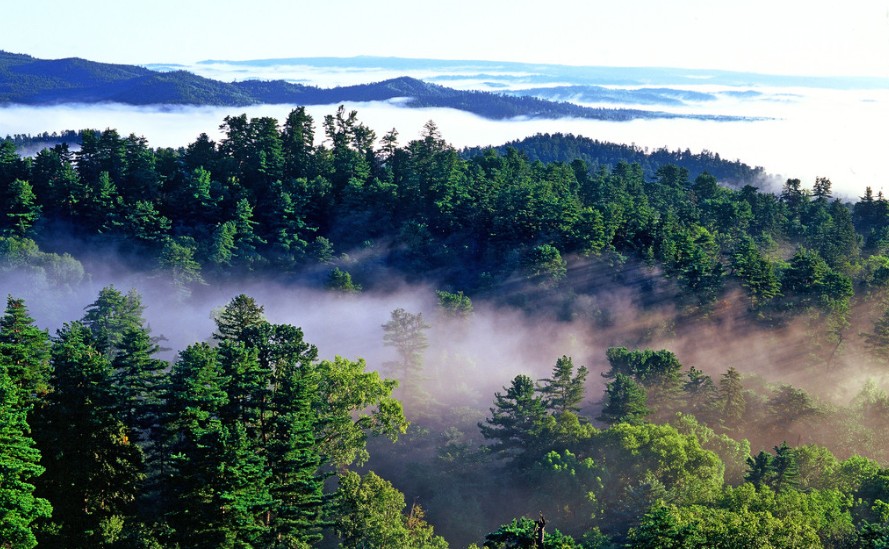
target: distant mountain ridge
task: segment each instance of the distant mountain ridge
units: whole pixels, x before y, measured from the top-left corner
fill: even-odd
[[[270,81],[251,80],[228,83],[199,76],[184,70],[163,72],[136,66],[101,63],[75,58],[44,60],[25,55],[0,51],[0,104],[46,105],[68,103],[94,103],[111,102],[136,105],[246,106],[260,104],[320,105],[354,101],[386,101],[402,98],[407,99],[402,104],[408,107],[441,107],[458,109],[491,119],[568,117],[619,121],[643,118],[688,118],[714,120],[742,120],[747,118],[731,116],[678,114],[638,109],[589,108],[566,102],[559,102],[528,96],[513,96],[481,91],[462,91],[408,77],[401,77],[374,83],[330,88],[322,88],[278,80]]]

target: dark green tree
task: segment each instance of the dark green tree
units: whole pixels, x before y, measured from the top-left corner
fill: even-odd
[[[489,442],[488,446],[498,457],[508,459],[514,464],[520,467],[528,467],[543,455],[547,442],[544,436],[547,414],[543,398],[536,395],[536,391],[533,381],[527,375],[517,375],[508,388],[504,387],[505,393],[495,392],[494,407],[490,408],[491,416],[478,424],[481,434]]]
[[[145,308],[138,293],[134,288],[125,294],[110,285],[101,290],[96,301],[86,307],[82,321],[83,325],[91,331],[94,346],[110,360],[120,354],[120,344],[126,332],[132,330],[146,330],[143,314]]]
[[[598,419],[608,424],[625,423],[637,424],[645,421],[645,417],[650,413],[647,404],[646,391],[630,377],[621,373],[614,375],[614,380],[606,385],[606,396],[604,406]]]
[[[563,356],[557,360],[552,372],[552,378],[540,380],[542,383],[537,391],[543,395],[545,407],[557,414],[568,412],[578,412],[585,395],[584,385],[589,371],[585,366],[581,366],[575,371],[571,357]]]
[[[243,341],[244,331],[250,326],[265,321],[264,312],[264,307],[256,303],[255,299],[245,294],[239,294],[217,313],[214,314],[214,320],[217,326],[217,330],[213,335],[213,339],[223,340]]]
[[[30,183],[16,178],[1,195],[4,200],[0,210],[2,214],[0,221],[0,231],[6,236],[26,237],[30,233],[33,226],[40,216],[41,207]]]
[[[119,538],[124,524],[134,513],[133,505],[143,479],[143,454],[131,437],[132,433],[116,415],[120,408],[120,400],[113,381],[113,369],[105,355],[94,346],[93,333],[83,324],[77,322],[63,326],[53,344],[51,390],[35,419],[34,431],[46,470],[36,483],[39,495],[50,501],[54,510],[52,524],[41,528],[40,543],[50,547],[75,547],[96,546]]]
[[[52,507],[46,499],[35,497],[34,479],[40,476],[45,470],[40,464],[40,453],[31,437],[27,417],[30,407],[29,400],[22,400],[22,390],[9,374],[9,363],[6,355],[0,355],[0,538],[3,546],[13,548],[31,548],[37,545],[34,529],[36,521],[50,518]]]
[[[718,403],[720,419],[725,427],[730,430],[735,429],[739,426],[744,416],[746,409],[746,400],[740,374],[733,366],[726,371],[721,378],[719,382],[719,398]]]
[[[50,361],[50,344],[49,335],[35,326],[23,300],[8,296],[5,313],[0,319],[0,358],[5,363],[8,376],[19,392],[17,399],[21,405],[28,409],[28,414],[49,393]]]
[[[205,344],[195,344],[181,352],[172,370],[166,399],[167,427],[167,442],[170,453],[170,473],[165,480],[164,488],[168,522],[174,532],[172,541],[188,547],[239,547],[257,544],[263,536],[262,511],[268,508],[271,500],[266,482],[269,473],[264,459],[251,444],[244,425],[223,416],[222,412],[229,399],[224,387],[230,380],[225,377],[217,351]]]

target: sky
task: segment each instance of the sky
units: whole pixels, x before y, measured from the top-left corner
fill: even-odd
[[[188,63],[209,59],[241,60],[317,56],[349,57],[359,55],[445,59],[466,59],[597,66],[653,66],[733,70],[775,74],[889,77],[889,0],[855,0],[850,2],[815,0],[749,0],[732,2],[715,0],[451,0],[442,3],[417,0],[372,1],[368,0],[283,1],[261,0],[156,0],[147,3],[115,0],[82,0],[75,2],[28,0],[6,10],[0,21],[0,49],[49,59],[72,57],[123,64]]]

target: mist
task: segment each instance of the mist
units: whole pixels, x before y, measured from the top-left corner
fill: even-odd
[[[679,289],[645,264],[628,265],[620,277],[609,276],[610,265],[595,258],[569,258],[568,284],[578,293],[564,303],[547,303],[556,294],[522,280],[509,282],[496,301],[472,295],[474,311],[468,318],[450,318],[439,308],[434,286],[406,283],[391,272],[384,288],[372,287],[356,295],[325,291],[314,272],[288,283],[260,277],[193,287],[189,296],[177,291],[167,274],[131,270],[113,254],[82,250],[77,256],[87,272],[79,283],[58,287],[31,272],[11,271],[0,274],[0,291],[24,299],[37,325],[53,334],[66,323],[80,319],[103,287],[112,286],[124,293],[134,289],[141,295],[146,322],[162,347],[160,358],[171,361],[189,344],[211,340],[216,327],[212,316],[238,294],[247,294],[263,306],[268,321],[302,328],[306,341],[318,347],[320,359],[365,358],[368,368],[390,376],[383,364],[396,358],[394,350],[384,345],[382,326],[397,307],[421,315],[430,327],[424,361],[427,389],[433,402],[445,406],[466,406],[486,411],[495,393],[521,373],[537,379],[548,378],[557,359],[565,354],[590,369],[584,414],[596,416],[606,381],[599,375],[609,369],[605,351],[610,347],[666,349],[675,353],[686,369],[693,366],[717,379],[731,366],[748,376],[760,376],[768,383],[790,383],[837,405],[846,405],[869,379],[889,389],[889,374],[867,357],[859,334],[873,324],[873,315],[861,309],[850,316],[862,325],[850,327],[840,353],[819,372],[812,365],[814,342],[805,317],[783,326],[761,326],[750,322],[744,293],[730,291],[709,315],[688,318],[674,301]],[[530,310],[520,306],[528,302],[545,304]]]
[[[434,120],[446,141],[458,148],[501,144],[540,133],[570,133],[604,141],[634,145],[651,150],[663,147],[698,153],[707,149],[727,160],[738,160],[753,166],[760,166],[780,179],[798,178],[808,187],[819,177],[830,178],[835,196],[850,200],[863,195],[866,186],[889,193],[889,179],[883,159],[884,143],[876,138],[889,124],[889,91],[774,89],[755,99],[724,95],[718,100],[667,109],[678,114],[725,114],[758,118],[750,121],[718,121],[683,119],[649,119],[621,122],[574,119],[519,119],[495,121],[447,108],[407,108],[395,101],[345,104],[347,109],[358,111],[359,119],[381,136],[393,128],[397,130],[402,143],[418,138],[426,121]],[[73,129],[115,129],[122,134],[144,136],[152,147],[178,147],[187,145],[204,132],[217,141],[223,136],[218,128],[226,116],[245,113],[250,117],[273,117],[283,122],[293,105],[262,105],[246,107],[138,107],[116,104],[95,105],[11,106],[0,109],[0,134],[32,134]],[[319,144],[323,138],[322,117],[335,112],[337,105],[308,106],[307,110],[314,118]]]

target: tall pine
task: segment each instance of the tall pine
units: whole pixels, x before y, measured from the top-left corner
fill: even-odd
[[[54,509],[53,523],[45,529],[39,542],[48,547],[79,547],[94,546],[116,539],[133,511],[133,505],[142,480],[142,451],[129,437],[129,431],[117,416],[120,406],[112,381],[113,369],[106,356],[95,347],[91,331],[81,323],[75,322],[60,329],[52,349],[51,391],[35,419],[34,432],[47,470],[38,483],[38,493],[49,500]]]
[[[31,436],[26,417],[30,406],[20,398],[20,389],[9,374],[8,364],[5,357],[0,357],[0,541],[0,547],[29,548],[36,546],[37,542],[34,532],[35,521],[49,517],[53,509],[47,500],[35,496],[34,479],[43,473],[44,469],[39,463],[40,455]]]

